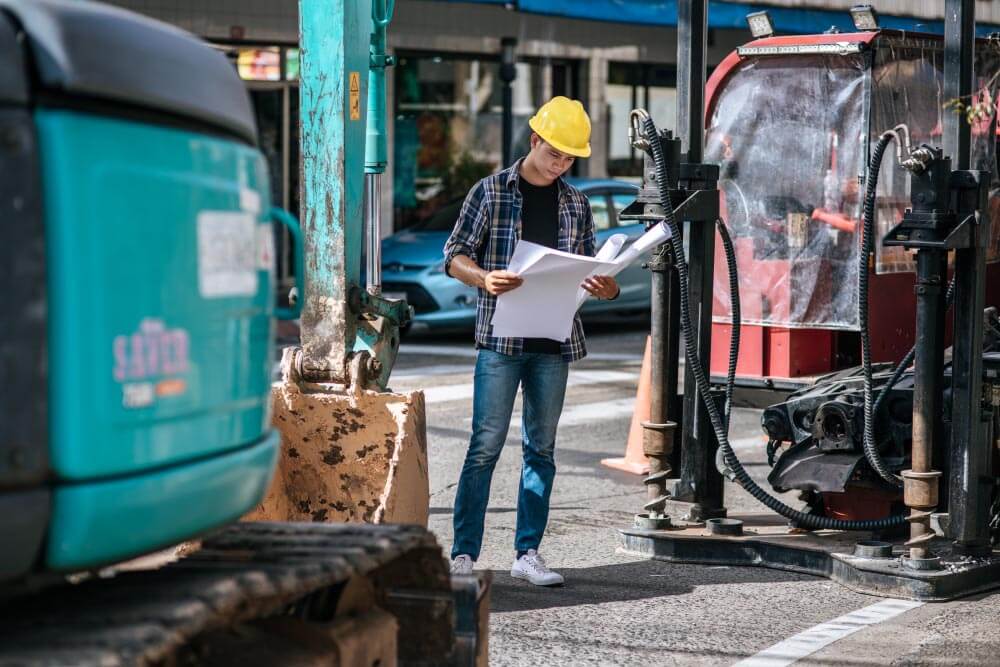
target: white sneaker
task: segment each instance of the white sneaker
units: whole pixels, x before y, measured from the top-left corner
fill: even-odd
[[[533,548],[514,561],[511,571],[511,577],[526,580],[533,584],[540,586],[558,586],[564,584],[564,578],[559,574],[549,569],[542,558]]]
[[[471,575],[473,571],[474,562],[469,555],[461,554],[451,561],[450,573],[453,575]]]

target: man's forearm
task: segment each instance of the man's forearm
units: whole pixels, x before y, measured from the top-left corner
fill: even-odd
[[[468,256],[459,254],[454,256],[448,267],[448,273],[455,278],[467,285],[478,288],[485,288],[485,277],[487,272]]]

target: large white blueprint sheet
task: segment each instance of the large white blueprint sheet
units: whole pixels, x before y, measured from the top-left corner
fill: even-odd
[[[622,250],[627,240],[626,234],[615,234],[606,241],[594,258],[556,250],[529,242],[519,242],[514,251],[507,270],[519,274],[523,281],[521,286],[499,296],[492,321],[494,337],[534,337],[565,341],[571,336],[574,316],[589,295],[580,285],[588,276],[601,275],[614,276],[650,249],[670,238],[669,228],[661,223],[653,227],[626,249]]]

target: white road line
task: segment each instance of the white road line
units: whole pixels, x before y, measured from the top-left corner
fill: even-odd
[[[445,346],[422,344],[408,343],[400,346],[399,353],[403,355],[431,355],[475,358],[479,352],[471,346]],[[602,361],[633,361],[638,362],[642,360],[642,351],[635,353],[611,353],[589,352],[585,358],[589,360]]]
[[[569,405],[561,413],[558,425],[559,429],[602,421],[616,419],[631,418],[635,408],[635,401],[633,397]],[[766,444],[766,439],[760,435],[731,439],[731,445],[736,452],[750,452],[756,450],[763,450]],[[520,425],[522,414],[521,410],[516,408],[512,413],[511,422],[511,428],[514,432]],[[468,416],[462,421],[466,427],[471,427],[472,416]]]
[[[559,428],[588,424],[595,422],[632,416],[635,406],[635,398],[621,399],[572,405],[564,409],[559,420]],[[752,436],[730,440],[730,444],[736,452],[747,452],[759,449],[763,451],[767,441],[761,436]],[[510,423],[515,424],[520,424],[520,412],[516,411]]]
[[[465,374],[472,375],[475,366],[471,364],[440,364],[440,365],[398,369],[394,369],[391,377],[395,379],[404,378],[416,378],[432,376],[459,374]]]
[[[584,359],[595,361],[632,361],[637,363],[642,361],[642,353],[631,354],[629,353],[613,353],[589,352]]]
[[[455,375],[464,373],[473,376],[475,366],[471,364],[441,364],[439,365],[399,369],[393,371],[392,377],[398,379],[405,379],[420,378],[426,376]],[[578,384],[582,378],[585,384],[589,382],[584,379],[597,373],[596,377],[605,377],[610,373],[614,381],[618,381],[619,377],[629,380],[633,380],[637,378],[639,372],[594,370],[571,370],[570,378],[576,377]]]
[[[629,382],[633,388],[638,380],[638,373],[618,371],[581,370],[579,371],[571,371],[567,382],[567,386],[578,386],[619,382]],[[472,398],[473,388],[473,383],[462,383],[464,384],[448,385],[424,389],[425,400],[427,404],[439,403]]]
[[[475,358],[479,352],[472,347],[460,346],[444,346],[430,345],[406,343],[401,345],[399,351],[399,355],[432,355],[445,356],[468,357]]]
[[[639,376],[638,368],[634,371],[582,370],[570,370],[568,378],[567,386],[576,386],[592,384],[611,383],[618,383],[622,382],[629,383],[634,387],[638,382]]]
[[[559,429],[566,427],[619,418],[630,417],[634,413],[635,398],[622,399],[573,405],[565,409],[562,413],[559,420]]]
[[[634,398],[621,399],[599,402],[579,404],[565,408],[561,414],[558,425],[560,431],[567,427],[589,424],[594,422],[615,419],[631,418],[634,410]],[[522,412],[516,408],[512,414],[508,436],[509,439],[512,433],[516,438],[520,431]],[[471,427],[471,417],[464,420],[466,425]]]
[[[733,667],[784,667],[792,664],[857,631],[890,619],[923,605],[923,602],[904,600],[885,600],[847,614],[799,633],[760,652],[753,656],[737,663]]]
[[[437,387],[424,388],[425,404],[431,404],[440,403],[464,399],[471,400],[473,392],[473,386],[470,382],[469,384],[449,385]]]

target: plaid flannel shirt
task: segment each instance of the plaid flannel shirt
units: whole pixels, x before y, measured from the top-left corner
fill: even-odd
[[[522,199],[518,186],[521,159],[509,168],[479,181],[466,196],[455,227],[444,248],[446,271],[450,273],[451,260],[457,255],[466,255],[487,271],[506,269],[517,243],[522,235],[521,207]],[[559,193],[558,215],[559,221],[558,250],[589,256],[595,255],[594,223],[588,198],[560,177],[557,181]],[[509,355],[520,354],[523,350],[523,338],[493,337],[491,321],[495,310],[497,297],[480,288],[478,292],[475,338],[476,346]],[[581,319],[575,315],[571,337],[561,344],[562,359],[575,362],[587,355]]]

